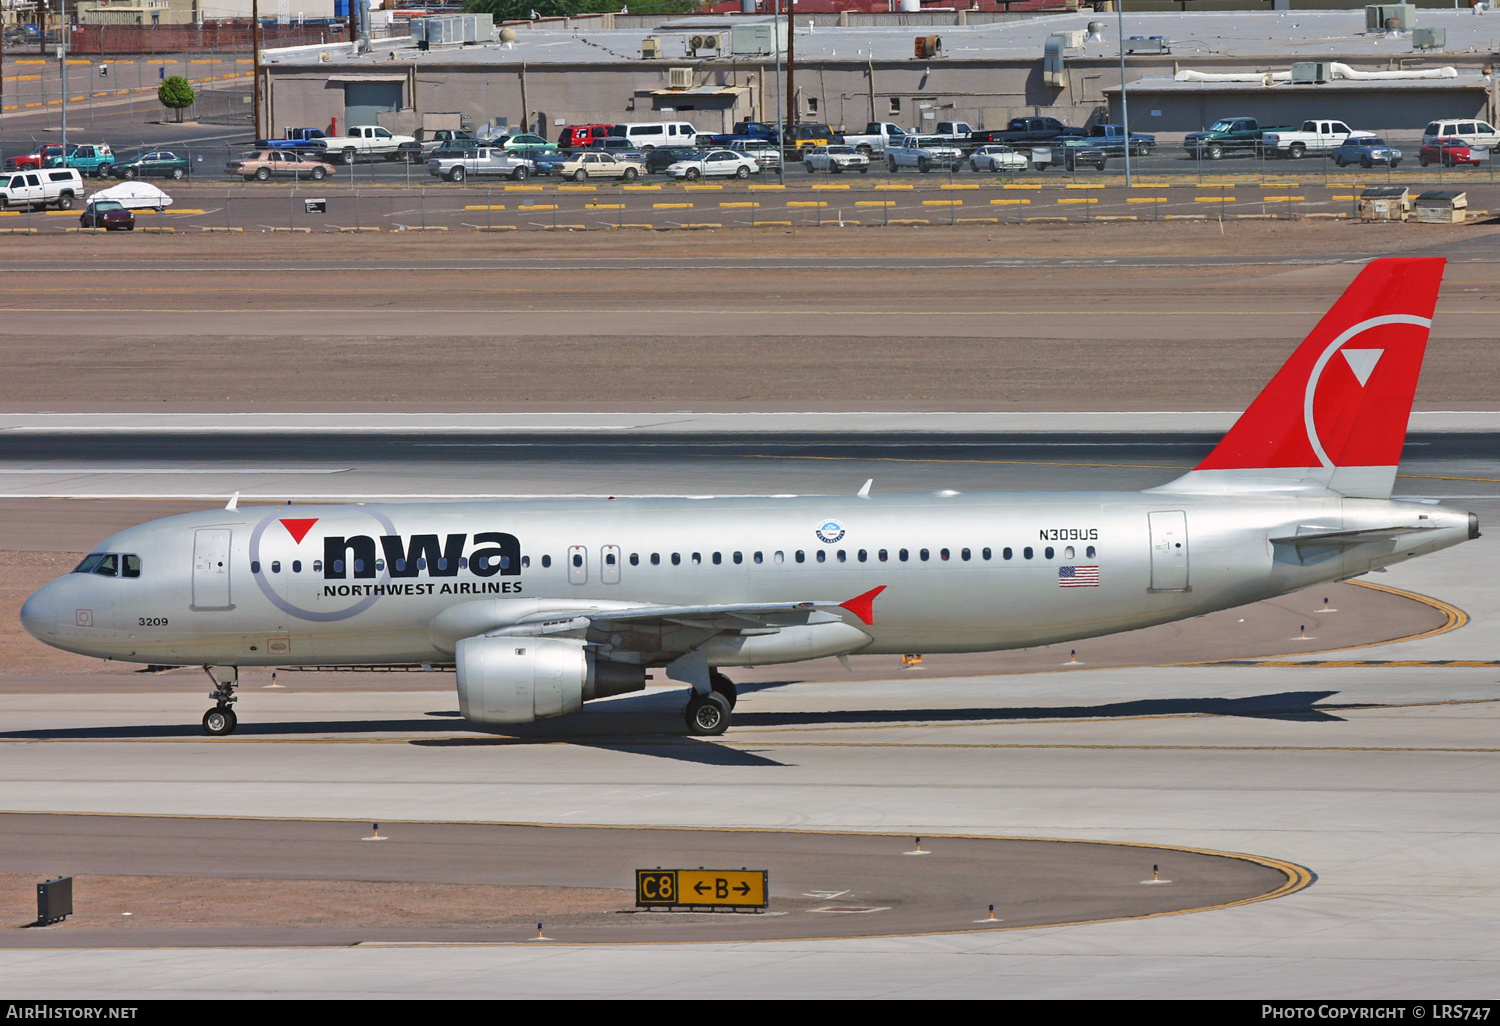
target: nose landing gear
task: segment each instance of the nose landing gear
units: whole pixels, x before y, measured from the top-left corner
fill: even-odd
[[[221,736],[231,734],[237,727],[237,718],[231,706],[237,699],[234,692],[237,685],[237,667],[229,666],[207,666],[203,667],[215,686],[215,690],[209,693],[209,697],[216,701],[216,706],[205,713],[202,722],[205,732],[213,736]]]

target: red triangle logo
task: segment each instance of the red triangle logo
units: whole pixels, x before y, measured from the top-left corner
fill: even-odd
[[[307,519],[281,519],[280,521],[286,528],[296,543],[300,545],[306,535],[317,522],[319,518],[309,518]]]

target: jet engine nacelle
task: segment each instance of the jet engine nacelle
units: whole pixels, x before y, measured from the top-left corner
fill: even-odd
[[[502,636],[464,638],[455,646],[456,680],[461,714],[471,721],[484,724],[524,723],[578,712],[584,701],[641,690],[645,687],[644,667],[601,659],[580,640]]]

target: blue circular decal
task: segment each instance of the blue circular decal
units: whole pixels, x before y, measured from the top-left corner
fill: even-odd
[[[815,530],[816,537],[825,544],[833,544],[839,542],[845,537],[846,531],[843,525],[837,519],[829,519],[820,523]]]

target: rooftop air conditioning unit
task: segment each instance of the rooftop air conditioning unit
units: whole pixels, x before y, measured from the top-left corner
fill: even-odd
[[[1088,37],[1088,31],[1085,29],[1070,29],[1060,31],[1054,34],[1063,37],[1065,46],[1074,49],[1083,47]]]
[[[936,35],[914,37],[914,57],[921,59],[937,57],[941,55],[941,37]]]
[[[687,41],[689,50],[695,52],[702,50],[711,50],[716,52],[728,48],[726,38],[718,34],[691,35]]]
[[[1411,34],[1413,49],[1444,49],[1446,45],[1446,28],[1415,28]]]
[[[673,67],[668,70],[669,88],[676,89],[690,89],[694,82],[694,69],[687,67]]]
[[[1291,71],[1291,81],[1295,84],[1323,84],[1329,81],[1331,76],[1328,62],[1294,62]]]
[[[1366,30],[1372,32],[1381,32],[1385,30],[1388,20],[1395,18],[1397,31],[1410,32],[1416,25],[1416,9],[1413,4],[1399,3],[1397,4],[1379,4],[1366,6]]]
[[[642,59],[660,59],[662,55],[660,38],[654,37],[644,37],[641,42],[641,53]]]

